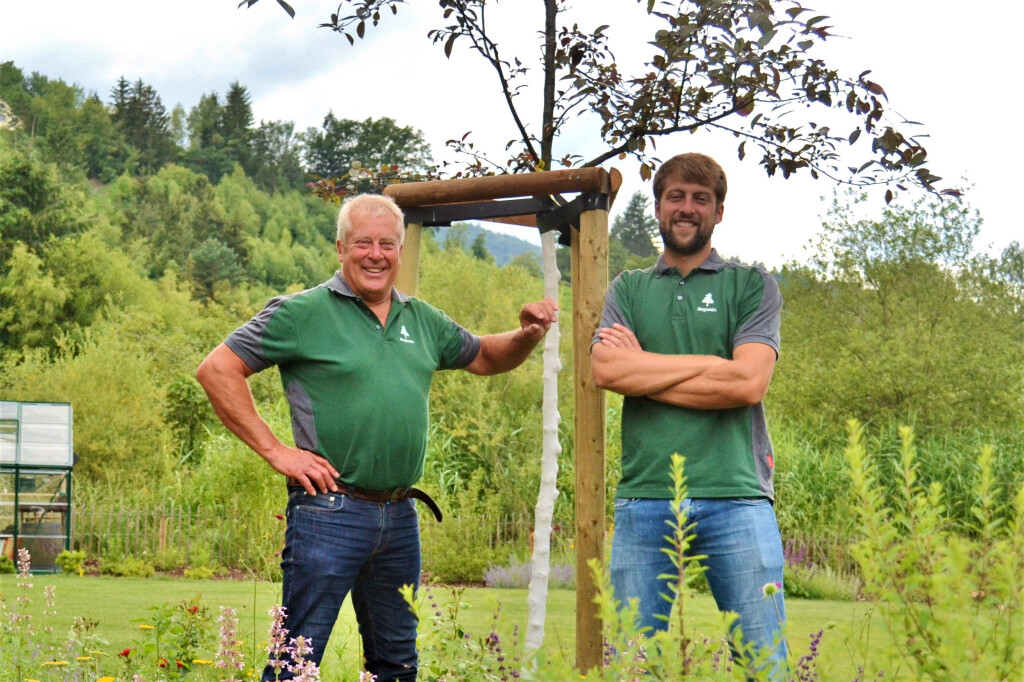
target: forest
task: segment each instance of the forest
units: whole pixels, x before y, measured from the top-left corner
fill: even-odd
[[[241,566],[273,578],[285,489],[274,473],[219,425],[193,375],[203,356],[275,294],[302,290],[328,279],[337,263],[333,244],[337,206],[312,194],[306,184],[318,178],[349,178],[352,190],[367,189],[352,169],[396,166],[413,174],[430,169],[429,147],[420,132],[389,118],[355,121],[327,111],[321,127],[298,132],[291,121],[254,121],[250,93],[240,82],[204,96],[190,109],[167,110],[151,85],[122,78],[101,95],[9,63],[0,64],[0,399],[69,402],[74,408],[75,504],[81,515],[161,508],[228,510],[247,539],[222,523],[194,529],[192,549],[151,546],[136,558],[165,569],[207,564],[212,571]],[[899,498],[901,427],[913,427],[919,481],[941,486],[947,497],[942,517],[960,533],[973,534],[981,452],[991,450],[996,489],[992,503],[1005,508],[1024,480],[1024,248],[1016,241],[987,256],[974,242],[983,218],[965,200],[926,194],[877,205],[856,193],[837,193],[811,258],[772,270],[783,291],[782,350],[766,402],[776,455],[777,511],[784,537],[804,576],[820,571],[852,576],[856,569],[845,547],[860,537],[846,457],[850,420],[857,420],[877,463],[882,499]],[[539,475],[541,378],[539,353],[512,374],[483,379],[452,371],[437,377],[431,396],[432,423],[424,487],[437,495],[451,522],[424,525],[425,569],[444,581],[481,582],[488,567],[526,556]],[[419,294],[476,334],[511,329],[520,305],[543,295],[537,257],[525,252],[499,266],[482,240],[457,227],[423,246]],[[610,273],[653,264],[659,249],[649,198],[637,193],[611,227]],[[574,500],[571,373],[560,377],[563,449],[556,512],[556,555],[571,556]],[[290,421],[275,370],[251,380],[261,411],[284,438]],[[74,545],[112,566],[131,549],[116,533],[94,542],[84,521]],[[612,500],[618,470],[618,399],[609,393],[607,485]],[[563,338],[563,367],[572,367],[573,347]],[[564,319],[572,319],[567,287],[561,300]]]

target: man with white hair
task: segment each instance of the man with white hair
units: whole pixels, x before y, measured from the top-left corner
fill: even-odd
[[[418,585],[421,565],[418,520],[412,498],[426,502],[440,521],[440,512],[428,495],[413,487],[422,474],[427,442],[429,389],[436,370],[461,369],[484,376],[509,371],[524,362],[557,317],[556,303],[547,300],[523,306],[515,331],[479,337],[456,324],[440,310],[394,289],[402,254],[404,222],[400,208],[389,198],[362,194],[346,202],[339,213],[336,247],[341,270],[325,283],[300,293],[273,298],[262,311],[233,333],[202,362],[196,374],[218,416],[228,428],[288,480],[286,544],[283,555],[283,599],[289,636],[312,640],[311,659],[319,665],[343,600],[351,592],[368,671],[380,681],[417,679],[416,620],[398,590],[402,585]],[[256,411],[246,378],[277,364],[291,411],[294,448],[282,443]],[[291,671],[266,667],[263,680],[291,679]]]

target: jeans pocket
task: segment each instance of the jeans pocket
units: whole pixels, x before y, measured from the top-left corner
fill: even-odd
[[[289,508],[296,511],[326,514],[337,513],[343,511],[347,497],[339,494],[320,494],[313,496],[301,491],[289,495]]]

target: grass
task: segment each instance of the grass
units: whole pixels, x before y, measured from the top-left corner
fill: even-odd
[[[76,616],[98,621],[97,633],[107,642],[110,654],[135,645],[144,635],[137,621],[150,615],[149,607],[182,602],[199,594],[215,618],[219,605],[236,608],[246,655],[260,656],[270,619],[266,611],[280,600],[280,584],[259,581],[195,580],[164,578],[118,578],[36,574],[33,578],[32,601],[27,607],[37,628],[52,624],[57,635],[68,632]],[[858,603],[788,599],[787,604],[789,642],[795,658],[807,652],[811,634],[834,622],[835,630],[826,633],[817,664],[823,679],[854,679],[858,662],[843,642],[862,630],[868,606]],[[508,642],[515,625],[519,625],[521,641],[527,624],[526,589],[467,588],[462,592],[459,622],[472,637],[486,637],[493,629],[497,613],[497,629]],[[356,680],[359,658],[358,634],[352,610],[347,600],[332,637],[324,664],[326,680]],[[574,655],[575,592],[567,590],[550,591],[544,648],[552,655]],[[688,629],[715,638],[722,632],[715,605],[709,596],[696,596],[687,600]],[[6,598],[8,609],[16,608],[15,596],[20,593],[15,575],[0,575],[0,595]],[[56,615],[46,617],[43,586],[56,586]],[[440,602],[452,599],[449,589],[441,586],[430,588]],[[872,637],[885,636],[879,625],[875,626]]]

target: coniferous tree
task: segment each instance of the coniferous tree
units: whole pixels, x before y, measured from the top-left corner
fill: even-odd
[[[159,96],[154,89],[140,79],[130,85],[122,75],[112,91],[113,120],[120,128],[128,142],[139,151],[138,161],[139,171],[145,174],[151,174],[174,159],[177,152],[170,126],[170,118]]]
[[[247,145],[251,136],[254,119],[251,102],[251,97],[246,87],[235,81],[229,87],[224,104],[220,112],[220,128],[227,144],[234,140],[243,142]]]
[[[658,252],[654,240],[659,233],[657,221],[647,211],[649,204],[649,199],[643,192],[637,191],[631,197],[623,213],[615,218],[610,234],[611,239],[618,242],[631,254],[645,258],[654,257]]]

